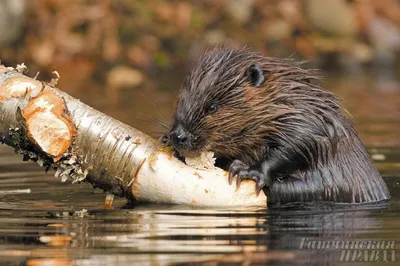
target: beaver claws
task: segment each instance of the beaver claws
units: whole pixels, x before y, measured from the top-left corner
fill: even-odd
[[[228,180],[230,185],[236,175],[237,176],[236,183],[236,187],[239,188],[242,181],[245,180],[252,180],[256,182],[256,195],[258,196],[261,190],[262,189],[267,186],[268,188],[271,184],[271,180],[269,176],[256,166],[249,166],[239,160],[234,160],[231,165],[229,169],[229,173]]]

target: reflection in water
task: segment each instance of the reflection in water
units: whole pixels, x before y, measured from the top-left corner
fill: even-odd
[[[50,260],[58,265],[73,263],[79,265],[150,265],[157,264],[161,265],[222,262],[228,264],[254,263],[252,265],[281,262],[286,265],[316,263],[326,265],[337,265],[340,258],[340,250],[331,250],[299,249],[302,239],[327,241],[332,240],[372,239],[387,240],[396,240],[399,236],[399,227],[395,215],[398,211],[398,198],[387,203],[360,206],[319,204],[295,204],[266,210],[258,208],[222,209],[196,209],[186,206],[154,205],[126,206],[124,199],[116,199],[113,210],[104,210],[102,205],[105,195],[85,185],[75,186],[60,184],[58,180],[50,176],[37,176],[38,168],[32,164],[21,163],[24,167],[16,166],[9,170],[17,174],[18,169],[29,167],[33,177],[25,176],[27,182],[20,183],[15,177],[10,178],[3,176],[0,180],[3,188],[31,187],[32,192],[28,194],[9,195],[1,198],[0,231],[0,252],[2,261],[12,262],[16,264],[26,262],[30,265],[39,265]],[[398,190],[399,177],[393,177],[388,184],[394,196]]]
[[[268,246],[270,250],[294,249],[299,251],[301,259],[300,261],[306,265],[313,263],[317,263],[325,265],[337,265],[341,257],[341,241],[372,240],[376,239],[370,232],[381,232],[384,228],[384,222],[379,218],[375,217],[375,214],[386,208],[386,203],[360,206],[330,205],[324,204],[318,205],[296,206],[296,209],[289,208],[269,211],[272,215],[268,217],[266,225],[269,231],[269,239]],[[378,240],[396,240],[391,236],[385,236],[381,234]],[[327,247],[327,242],[331,243],[330,245],[338,245],[338,249],[331,246]],[[317,243],[313,246],[313,240]],[[326,248],[322,248],[324,244]]]
[[[304,264],[339,265],[341,250],[300,248],[302,241],[359,240],[382,240],[395,241],[400,238],[400,226],[398,222],[400,186],[400,90],[397,80],[391,85],[373,77],[352,75],[351,77],[329,77],[324,87],[333,89],[345,100],[344,104],[353,115],[362,138],[369,147],[377,166],[387,182],[393,198],[389,203],[366,205],[295,204],[266,210],[257,208],[225,209],[215,208],[210,209],[192,208],[188,206],[150,205],[129,206],[124,199],[115,198],[113,210],[105,210],[103,205],[106,195],[87,184],[71,185],[62,183],[32,163],[22,162],[21,157],[13,154],[10,148],[0,146],[0,264],[13,265],[43,265],[47,263],[58,265],[184,265],[193,263],[212,265],[218,263],[226,265]],[[149,94],[136,91],[128,91],[117,109],[106,112],[149,133],[161,130],[154,125],[136,122],[148,119],[148,115],[167,123],[172,110],[173,94],[165,91],[159,93],[154,88]],[[82,98],[88,103],[101,108],[89,99]],[[156,109],[149,101],[149,97],[156,104]]]

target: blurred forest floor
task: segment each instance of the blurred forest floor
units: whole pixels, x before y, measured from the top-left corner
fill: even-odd
[[[366,67],[375,64],[391,67],[398,61],[400,49],[400,1],[396,0],[264,0],[178,1],[156,0],[152,1],[140,0],[74,0],[2,0],[0,4],[0,58],[3,64],[12,65],[23,62],[29,67],[32,75],[40,70],[42,80],[50,79],[53,69],[62,74],[62,85],[80,90],[90,80],[113,87],[135,87],[142,83],[146,75],[183,66],[192,61],[207,47],[224,44],[240,47],[246,46],[270,56],[286,57],[317,62],[317,67]]]

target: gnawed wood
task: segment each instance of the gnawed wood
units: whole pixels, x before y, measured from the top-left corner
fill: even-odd
[[[227,173],[221,169],[199,170],[188,166],[173,157],[171,151],[147,135],[84,104],[65,93],[60,91],[48,84],[29,78],[16,70],[0,66],[0,141],[12,146],[27,159],[35,160],[43,167],[56,170],[56,175],[63,180],[69,179],[73,182],[85,181],[112,193],[132,200],[163,203],[184,204],[203,206],[244,206],[249,205],[266,206],[265,195],[256,196],[253,182],[249,181],[243,183],[239,189],[229,185]]]

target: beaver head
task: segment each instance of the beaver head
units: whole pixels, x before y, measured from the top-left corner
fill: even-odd
[[[286,119],[301,112],[301,105],[307,101],[322,98],[329,93],[322,90],[317,87],[309,86],[310,82],[315,76],[310,72],[290,63],[286,60],[271,58],[245,49],[215,48],[201,56],[186,77],[182,86],[177,102],[173,122],[166,141],[183,156],[192,156],[204,151],[213,151],[217,157],[236,159],[249,163],[257,161],[268,148],[274,146],[279,138],[283,137],[280,130]],[[322,112],[330,106],[335,109],[339,106],[334,99],[325,103]],[[305,88],[312,93],[297,93]]]

